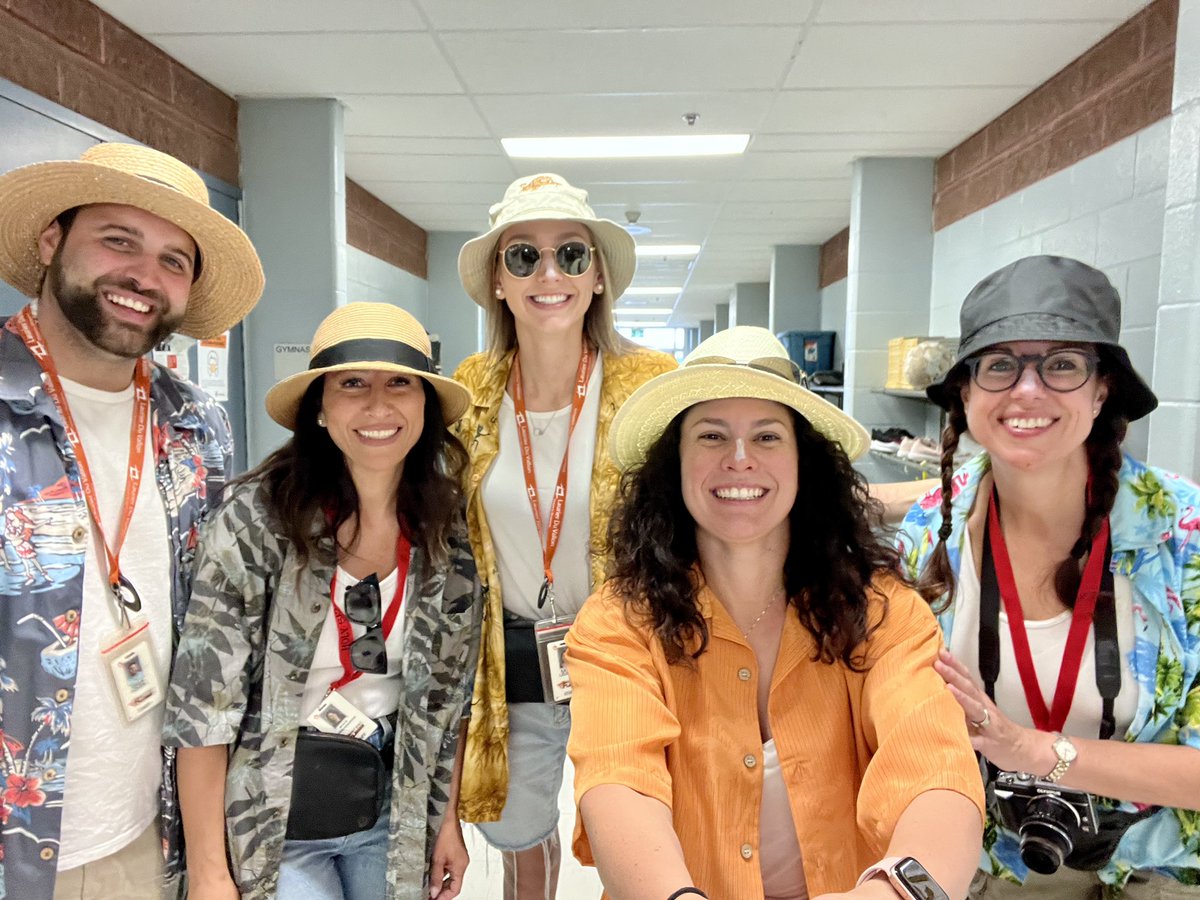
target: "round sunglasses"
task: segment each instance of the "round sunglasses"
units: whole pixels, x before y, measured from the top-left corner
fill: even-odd
[[[500,254],[506,269],[514,278],[528,278],[535,274],[540,264],[543,253],[548,250],[552,251],[556,266],[565,275],[572,277],[582,276],[591,268],[594,248],[579,240],[568,240],[556,247],[538,248],[527,242],[518,242],[508,245]]]

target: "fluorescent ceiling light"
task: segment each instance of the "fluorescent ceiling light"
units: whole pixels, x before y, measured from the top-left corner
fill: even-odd
[[[667,307],[658,308],[628,307],[614,309],[615,315],[670,315],[674,312],[673,308]]]
[[[668,257],[677,256],[688,257],[697,255],[700,250],[700,245],[693,244],[661,245],[644,245],[638,244],[635,251],[638,257]]]
[[[510,158],[631,158],[730,155],[742,154],[745,150],[749,139],[749,134],[689,135],[526,138],[502,138],[501,143]]]
[[[654,328],[673,328],[677,326],[668,325],[667,322],[660,320],[649,320],[645,321],[639,320],[623,321],[616,324],[619,329]]]
[[[627,288],[624,292],[624,296],[666,296],[679,294],[682,290],[682,286],[667,286],[661,287],[639,286]]]

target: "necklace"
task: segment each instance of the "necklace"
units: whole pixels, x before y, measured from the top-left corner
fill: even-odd
[[[784,594],[784,589],[780,588],[774,593],[749,627],[742,632],[748,638],[750,634],[774,605]]]
[[[548,417],[543,425],[539,427],[530,420],[530,424],[535,435],[539,436],[543,436],[550,427],[558,418],[561,413],[570,409],[570,405],[561,409],[557,410],[549,417]]]

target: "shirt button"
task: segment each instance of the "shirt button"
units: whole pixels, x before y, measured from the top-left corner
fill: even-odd
[[[753,847],[748,843],[744,843],[741,848],[741,855],[744,859],[749,860],[753,857]]]
[[[86,531],[82,526],[78,526],[73,530],[71,536],[74,543],[84,543],[86,536]]]
[[[757,762],[757,758],[752,754],[746,754],[743,760],[745,766],[750,769],[756,768]]]
[[[321,609],[321,605],[318,603],[314,603],[311,607],[311,612],[315,614],[315,613],[319,613]]]
[[[47,862],[53,859],[55,855],[54,849],[47,847],[40,850],[39,855],[42,860]]]
[[[749,681],[751,677],[751,671],[748,667],[743,667],[739,669],[737,674],[739,679],[743,681]]]
[[[481,475],[478,473],[472,474],[472,483],[477,484],[481,481]]]
[[[70,694],[68,690],[64,689],[60,689],[55,693],[55,698],[56,702],[61,703],[65,702],[69,698]]]

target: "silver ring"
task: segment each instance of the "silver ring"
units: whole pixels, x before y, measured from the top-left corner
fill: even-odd
[[[990,713],[986,706],[983,710],[983,715],[980,721],[969,720],[969,724],[973,727],[981,730],[986,728],[990,723]]]

